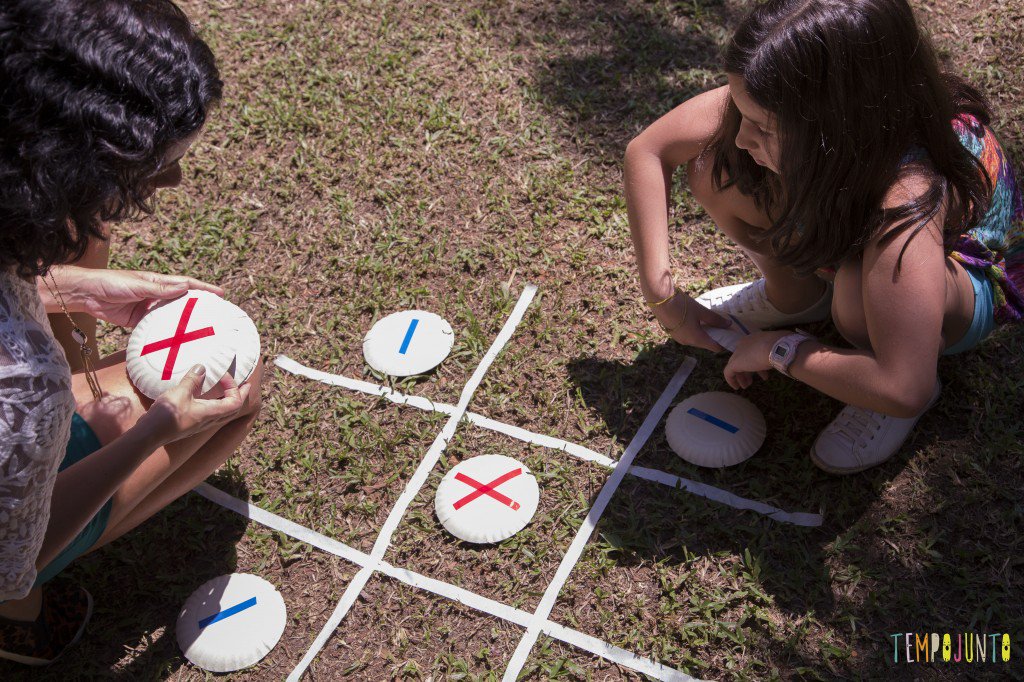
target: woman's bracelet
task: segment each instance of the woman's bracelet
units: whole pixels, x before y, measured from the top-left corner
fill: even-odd
[[[655,302],[647,302],[647,304],[652,310],[667,303],[674,299],[678,294],[682,293],[679,287],[677,285],[671,294],[667,297],[659,301]]]

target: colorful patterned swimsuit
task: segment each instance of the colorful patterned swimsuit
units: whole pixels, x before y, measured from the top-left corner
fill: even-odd
[[[995,323],[1002,324],[1024,320],[1024,195],[1016,181],[1013,168],[994,134],[974,117],[967,114],[962,114],[953,121],[953,126],[962,143],[980,162],[993,182],[993,193],[990,208],[978,225],[960,237],[951,254],[952,258],[965,265],[977,268],[992,282]]]

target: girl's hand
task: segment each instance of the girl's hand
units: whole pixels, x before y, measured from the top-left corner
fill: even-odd
[[[792,332],[784,331],[767,331],[754,333],[739,340],[736,348],[724,370],[724,376],[729,386],[736,390],[748,388],[753,382],[753,376],[755,372],[763,379],[767,379],[772,368],[769,359],[770,352],[779,339]]]
[[[178,384],[166,392],[155,401],[139,422],[157,443],[163,445],[186,438],[197,433],[222,426],[238,417],[247,405],[252,386],[248,383],[239,387],[229,372],[211,391],[212,395],[219,387],[223,392],[223,397],[216,399],[200,399],[206,371],[203,365],[195,365]]]
[[[184,294],[191,288],[223,295],[223,289],[193,278],[142,271],[125,271],[84,268],[72,266],[53,267],[53,274],[70,312],[83,312],[105,321],[119,326],[134,327],[158,301],[174,299]],[[46,301],[48,311],[56,302]]]
[[[718,314],[703,306],[682,292],[678,292],[672,299],[653,308],[655,316],[667,333],[677,342],[684,345],[702,348],[715,352],[725,350],[703,330],[701,326],[726,328],[731,324]]]

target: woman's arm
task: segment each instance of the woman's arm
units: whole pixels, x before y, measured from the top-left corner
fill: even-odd
[[[68,312],[85,314],[120,326],[133,327],[155,302],[177,298],[191,289],[204,290],[223,296],[223,289],[190,277],[170,275],[143,271],[131,271],[85,268],[72,265],[62,265],[51,268],[52,279],[37,278],[37,288],[47,313],[61,312],[60,303],[51,292],[54,280]]]
[[[946,260],[942,240],[941,226],[946,212],[942,211],[912,240],[909,229],[882,245],[877,238],[865,249],[861,266],[861,292],[866,330],[871,350],[837,349],[812,340],[802,343],[790,368],[793,377],[840,401],[893,416],[906,418],[918,416],[926,407],[934,392],[938,358],[943,346],[942,328],[945,311]],[[789,332],[763,332],[742,340],[726,369],[726,379],[734,386],[749,385],[751,379],[748,373],[768,368],[768,354],[775,341]],[[895,188],[887,205],[904,202],[921,188],[914,183]],[[906,248],[899,275],[895,269],[904,244]]]

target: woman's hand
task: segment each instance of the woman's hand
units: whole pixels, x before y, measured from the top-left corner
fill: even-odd
[[[758,374],[763,379],[767,379],[772,368],[769,359],[770,352],[778,340],[793,332],[783,330],[757,332],[739,340],[736,348],[724,370],[724,376],[728,384],[735,390],[748,388],[753,382],[753,374]]]
[[[216,399],[200,399],[206,372],[204,365],[196,365],[184,376],[180,382],[157,399],[138,423],[140,428],[144,428],[151,438],[162,446],[188,437],[197,433],[222,426],[238,417],[248,404],[252,385],[247,383],[239,387],[229,372],[210,393],[214,395],[219,387],[224,395]]]
[[[731,324],[715,312],[701,305],[681,291],[677,291],[673,298],[662,304],[654,307],[653,311],[658,321],[670,336],[680,344],[702,348],[715,352],[725,350],[705,332],[702,327],[715,327],[726,328]]]
[[[85,268],[73,266],[57,266],[51,270],[58,287],[70,312],[83,312],[110,323],[126,327],[134,327],[153,306],[160,301],[178,298],[190,289],[205,290],[222,296],[223,289],[193,278],[142,271],[126,271]],[[52,300],[46,288],[41,286],[40,291],[45,294],[44,301],[48,312],[56,312],[60,310],[58,302]]]

